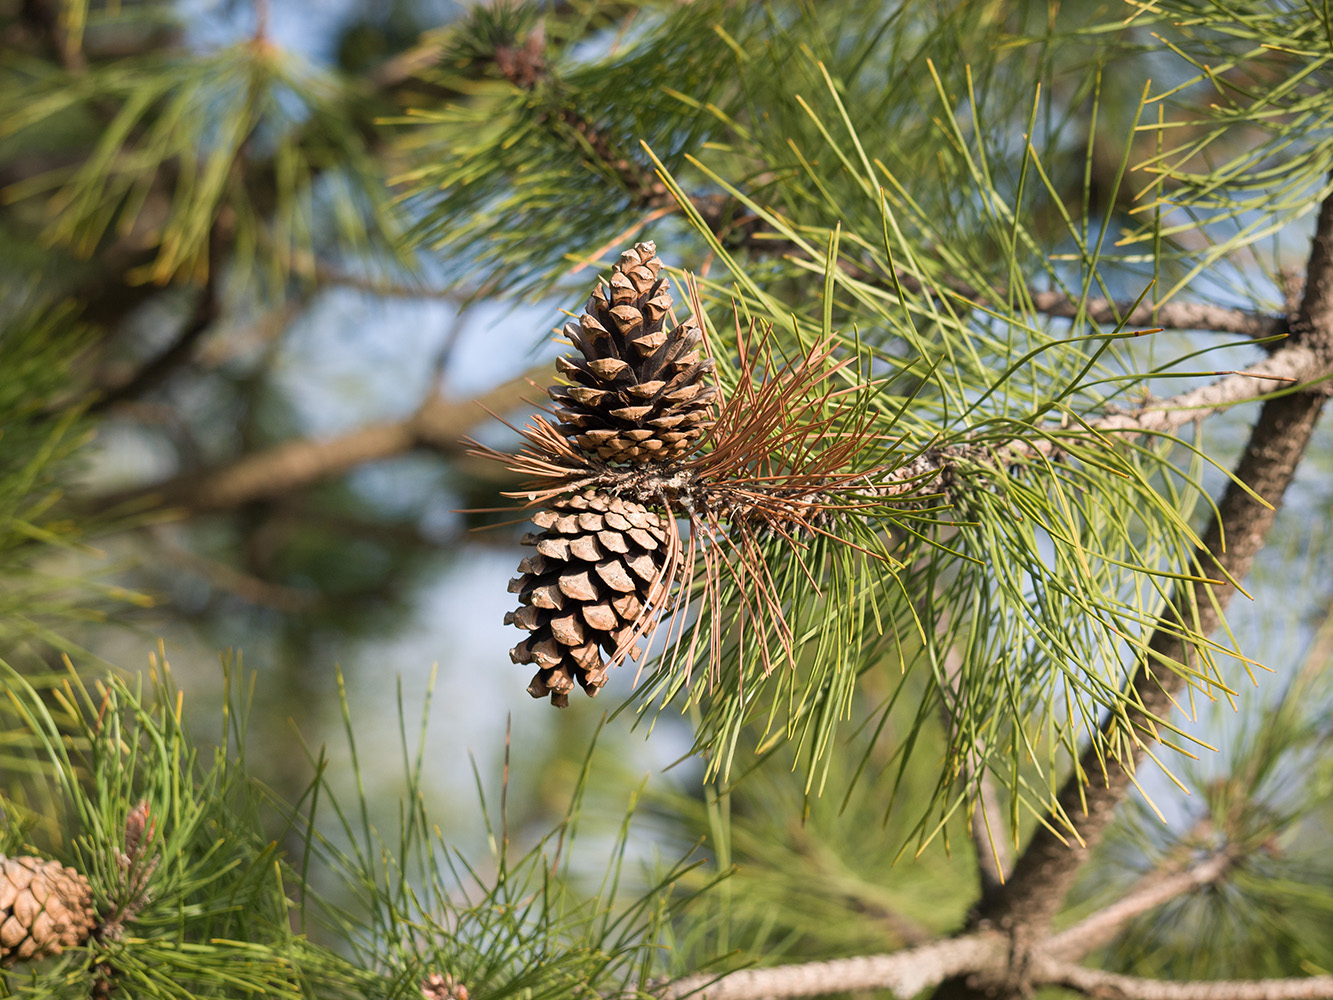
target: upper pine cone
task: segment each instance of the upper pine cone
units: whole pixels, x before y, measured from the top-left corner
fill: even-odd
[[[713,359],[700,357],[700,330],[694,317],[671,329],[663,328],[673,301],[668,282],[658,275],[661,267],[654,242],[642,242],[623,254],[611,273],[609,287],[600,285],[594,290],[579,323],[568,323],[563,330],[584,357],[557,359],[557,370],[574,384],[550,386],[547,393],[559,406],[560,430],[582,450],[607,462],[640,465],[670,461],[688,452],[713,424],[708,411],[717,391],[703,381],[713,370]]]

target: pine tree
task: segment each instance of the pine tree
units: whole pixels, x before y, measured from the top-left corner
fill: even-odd
[[[1317,425],[1333,370],[1333,18],[1314,1],[1125,3],[485,3],[442,25],[425,3],[364,10],[323,50],[283,44],[288,5],[232,5],[193,25],[175,4],[18,0],[0,8],[0,679],[0,996],[776,997],[858,993],[1010,998],[1051,986],[1090,996],[1215,1000],[1333,996],[1333,865],[1329,860],[1327,447]],[[495,855],[477,864],[440,848],[423,789],[427,745],[402,729],[405,799],[395,819],[381,819],[355,749],[359,715],[342,700],[358,797],[344,801],[325,757],[275,733],[311,679],[263,675],[253,718],[240,684],[228,688],[220,747],[197,749],[163,658],[137,683],[97,661],[118,620],[159,600],[183,617],[191,578],[207,582],[210,624],[234,629],[242,606],[291,666],[314,660],[329,636],[392,633],[396,606],[428,568],[429,533],[345,481],[358,465],[419,451],[467,513],[446,548],[481,523],[517,564],[514,662],[477,665],[560,705],[557,733],[578,725],[618,664],[637,658],[643,674],[600,738],[686,716],[702,778],[647,792],[645,813],[582,856],[597,796],[621,794],[614,750],[508,761],[547,791],[577,770],[570,806],[529,852],[511,845],[509,806],[484,814]],[[567,311],[559,359],[469,401],[443,394],[458,330],[444,341],[420,406],[338,435],[305,436],[281,359],[348,294],[479,306],[530,299]],[[131,430],[175,471],[156,481],[107,477],[90,440]],[[702,841],[700,859],[632,871],[645,839],[664,853]],[[521,355],[546,335],[506,341],[488,329],[496,353]],[[241,739],[247,728],[282,769],[268,773]],[[98,558],[150,551],[132,571]],[[497,522],[531,522],[522,542]],[[522,409],[549,385],[545,412]]]

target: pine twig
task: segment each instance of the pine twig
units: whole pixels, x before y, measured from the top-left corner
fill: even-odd
[[[1068,962],[1047,959],[1038,961],[1034,981],[1042,985],[1061,986],[1100,1000],[1328,1000],[1333,997],[1333,976],[1243,981],[1233,980],[1174,982],[1123,975],[1090,969]]]
[[[552,130],[589,154],[602,172],[611,177],[629,194],[635,208],[645,210],[667,205],[671,201],[667,186],[649,168],[621,150],[626,147],[612,140],[605,129],[574,108],[566,105],[540,113],[542,122],[549,126],[560,125]],[[509,82],[519,89],[530,92],[551,81],[544,55],[545,34],[540,24],[519,44],[496,46],[493,58],[496,66]]]
[[[1060,958],[1077,959],[1109,940],[1130,920],[1193,890],[1218,882],[1236,861],[1229,850],[1221,850],[1185,870],[1172,873],[1163,871],[1149,873],[1134,889],[1117,901],[1051,938],[1044,947],[1051,954]]]
[[[900,998],[908,998],[949,977],[984,967],[1002,964],[1007,954],[1003,938],[993,933],[978,933],[940,941],[892,953],[760,969],[741,970],[721,977],[715,974],[702,974],[679,979],[655,990],[663,1000],[682,1000],[693,995],[703,1000],[776,1000],[873,989],[888,990]]]
[[[1301,339],[1286,346],[1250,368],[1226,374],[1218,380],[1170,398],[1151,403],[1133,412],[1114,412],[1085,424],[1087,434],[1109,441],[1148,434],[1169,435],[1228,408],[1290,386],[1305,386],[1298,396],[1319,401],[1333,389],[1333,354]],[[971,445],[957,445],[931,450],[902,473],[912,479],[931,472],[940,477],[963,455],[973,455],[977,450]],[[1039,454],[1049,455],[1058,450],[1058,443],[1049,438],[1031,442],[1017,440],[989,446],[990,453],[1014,460]],[[876,483],[882,488],[894,492],[894,483]],[[1268,400],[1275,404],[1286,396]]]
[[[1240,334],[1255,339],[1265,339],[1286,334],[1289,324],[1286,317],[1202,303],[1172,301],[1155,305],[1151,303],[1115,302],[1102,298],[1090,299],[1083,302],[1061,293],[1046,291],[1032,293],[1032,303],[1037,310],[1050,316],[1071,318],[1081,314],[1089,320],[1102,324],[1119,323],[1129,327],[1149,327],[1165,329],[1188,329]]]

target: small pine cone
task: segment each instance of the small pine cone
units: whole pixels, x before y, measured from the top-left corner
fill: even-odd
[[[612,271],[609,287],[599,285],[592,293],[580,322],[567,324],[564,331],[583,356],[558,358],[557,368],[572,384],[551,386],[546,390],[559,407],[560,429],[578,448],[607,462],[640,465],[669,461],[687,453],[713,424],[709,409],[718,391],[704,382],[714,368],[712,359],[701,357],[701,332],[694,317],[671,329],[663,328],[673,301],[653,242],[644,242],[625,252]]]
[[[94,930],[97,921],[90,884],[82,874],[57,862],[29,856],[9,858],[0,855],[0,967],[11,966],[17,962],[44,958],[60,954],[66,948],[82,945]]]
[[[630,500],[591,491],[555,501],[550,509],[536,512],[532,522],[543,531],[523,536],[523,543],[537,547],[537,554],[524,559],[518,567],[523,575],[510,581],[509,592],[518,594],[521,606],[504,620],[532,633],[509,653],[514,663],[536,663],[539,668],[527,691],[536,699],[549,694],[553,704],[564,708],[576,680],[591,697],[605,684],[608,666],[598,647],[617,665],[625,655],[637,658],[642,652],[638,645],[614,657],[623,640],[628,643],[639,620],[661,608],[669,584],[663,571],[668,549],[668,532],[676,529],[671,521]]]
[[[469,1000],[470,994],[466,986],[456,982],[453,977],[446,974],[432,973],[421,982],[422,995],[425,1000]]]

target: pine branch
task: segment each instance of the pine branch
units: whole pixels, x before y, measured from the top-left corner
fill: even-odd
[[[1058,292],[1033,292],[1032,303],[1037,310],[1050,316],[1071,318],[1081,314],[1091,321],[1103,324],[1122,324],[1128,327],[1148,327],[1166,329],[1204,330],[1222,333],[1235,333],[1259,340],[1286,334],[1289,325],[1286,317],[1201,303],[1171,301],[1155,305],[1151,303],[1113,302],[1099,297],[1082,302]]]
[[[1045,948],[1050,954],[1071,959],[1082,957],[1094,948],[1108,941],[1129,921],[1178,897],[1201,887],[1218,882],[1236,862],[1231,850],[1222,850],[1181,872],[1158,871],[1150,873],[1124,897],[1053,937],[1046,943]]]
[[[781,1000],[866,990],[884,990],[904,1000],[948,977],[1002,971],[1010,959],[1002,937],[993,933],[976,933],[893,953],[740,971],[723,976],[699,974],[647,989],[665,1000],[697,997],[701,1000]],[[1116,974],[1089,969],[1040,951],[1031,954],[1027,982],[1031,987],[1062,986],[1103,1000],[1324,1000],[1333,997],[1333,976],[1243,981],[1211,981],[1177,982]]]
[[[542,112],[540,119],[554,134],[572,143],[581,151],[589,153],[601,172],[614,179],[629,196],[633,207],[648,211],[671,203],[666,185],[653,171],[626,152],[633,145],[615,141],[604,128],[571,105],[560,102],[558,98],[553,108]],[[493,55],[495,65],[509,82],[519,89],[530,92],[553,82],[544,56],[545,30],[539,25],[519,44],[497,46]]]
[[[1045,932],[1074,879],[1113,818],[1149,742],[1157,739],[1157,721],[1169,715],[1184,677],[1155,667],[1154,662],[1190,662],[1189,647],[1179,637],[1184,622],[1191,621],[1193,630],[1204,635],[1216,629],[1236,586],[1195,583],[1178,593],[1148,644],[1154,656],[1139,663],[1127,690],[1129,709],[1122,715],[1108,717],[1102,727],[1103,745],[1132,742],[1135,750],[1121,759],[1106,759],[1093,747],[1086,751],[1058,797],[1058,811],[1047,817],[1023,852],[1007,885],[981,903],[974,924],[1004,927],[1020,946]],[[1248,490],[1231,481],[1205,536],[1205,547],[1229,580],[1243,579],[1275,520],[1276,512],[1311,439],[1324,399],[1323,393],[1298,392],[1265,401],[1234,475]],[[1305,351],[1311,364],[1325,364],[1333,350],[1333,198],[1332,194],[1322,203],[1309,263],[1306,293],[1297,320],[1298,342],[1286,350]],[[975,988],[954,982],[945,992],[958,997],[981,996]],[[1057,833],[1066,823],[1073,829]]]
[[[1256,339],[1274,338],[1289,331],[1288,317],[1202,303],[1169,301],[1161,304],[1093,298],[1082,301],[1060,292],[1035,290],[1030,293],[1032,307],[1051,317],[1073,318],[1081,315],[1094,323],[1161,329],[1201,330],[1238,334]],[[792,242],[759,231],[756,218],[742,214],[742,205],[717,194],[690,194],[689,204],[720,240],[739,231],[742,243],[750,253],[765,255],[797,253],[800,249]],[[891,276],[874,272],[842,258],[837,266],[851,278],[896,292],[895,285],[917,294],[926,290],[914,275],[901,269]],[[966,304],[1004,302],[1008,296],[1001,290],[985,290],[951,280],[946,287]],[[654,207],[646,201],[642,207]]]
[[[704,1000],[768,1000],[883,988],[902,998],[910,997],[946,978],[985,967],[1002,966],[1007,954],[1003,938],[993,933],[976,933],[892,953],[760,969],[741,970],[727,975],[703,974],[680,979],[656,989],[663,1000],[681,1000],[692,995]]]
[[[1325,1000],[1333,997],[1333,976],[1247,981],[1210,981],[1172,982],[1117,974],[1089,969],[1068,962],[1046,959],[1039,962],[1034,979],[1037,984],[1061,986],[1100,1000]]]
[[[1200,421],[1230,407],[1293,385],[1310,386],[1301,397],[1319,399],[1333,391],[1333,356],[1303,339],[1287,346],[1253,366],[1177,396],[1152,403],[1132,413],[1114,413],[1086,423],[1086,433],[1098,436],[1134,437],[1147,434],[1171,435],[1189,423]],[[962,457],[976,458],[979,449],[964,443],[931,450],[897,471],[892,479],[874,484],[888,494],[905,490],[909,481],[921,488],[920,477],[934,475],[937,485]],[[1035,441],[1010,441],[989,446],[989,453],[1011,460],[1040,454],[1052,455],[1059,445],[1048,438]]]

